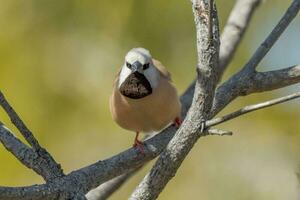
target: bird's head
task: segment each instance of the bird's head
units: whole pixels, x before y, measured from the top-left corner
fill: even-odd
[[[136,99],[142,98],[147,96],[151,94],[153,89],[156,88],[159,82],[160,75],[158,70],[153,64],[151,55],[149,51],[143,48],[135,48],[130,50],[125,57],[125,61],[120,73],[118,87],[119,85],[119,91],[125,96],[129,98]]]

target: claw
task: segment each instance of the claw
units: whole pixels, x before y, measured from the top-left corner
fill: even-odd
[[[137,148],[139,151],[140,152],[144,154],[145,153],[144,148],[144,144],[143,143],[139,141],[135,141],[135,144],[134,142],[133,147]]]
[[[174,121],[174,124],[173,125],[177,128],[179,128],[181,126],[182,122],[182,120],[178,117],[176,117]]]
[[[136,132],[136,134],[134,142],[133,147],[138,149],[139,151],[140,152],[144,154],[145,150],[144,152],[144,143],[138,139],[139,133],[140,132]]]

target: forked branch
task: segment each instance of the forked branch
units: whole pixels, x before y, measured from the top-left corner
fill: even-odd
[[[200,136],[196,133],[201,127],[201,122],[209,117],[215,88],[218,80],[219,79],[217,71],[219,55],[219,27],[216,7],[213,0],[193,0],[192,5],[196,25],[197,41],[198,60],[197,73],[197,78],[193,100],[191,107],[183,123],[160,156],[151,170],[144,178],[142,182],[137,187],[129,199],[134,200],[149,200],[156,199],[170,180],[175,176],[177,170]]]
[[[132,148],[108,159],[100,161],[83,168],[79,169],[64,176],[59,166],[54,160],[49,153],[42,148],[29,130],[21,120],[5,99],[2,93],[0,93],[0,102],[14,123],[27,140],[31,147],[24,144],[13,135],[10,130],[1,125],[0,128],[0,140],[8,150],[14,154],[24,165],[32,169],[43,177],[47,182],[46,184],[24,187],[12,188],[14,187],[0,187],[0,199],[8,200],[25,199],[61,199],[65,198],[74,199],[85,199],[83,194],[103,183],[142,165],[154,158],[162,152],[176,131],[174,127],[170,127],[146,141],[145,154],[141,154]],[[298,12],[300,5],[300,0],[294,0],[292,4],[279,23],[266,40],[242,70],[219,87],[216,91],[213,106],[208,114],[211,118],[237,97],[257,92],[261,92],[276,89],[300,82],[300,72],[299,65],[283,69],[266,72],[256,72],[256,68],[258,64]],[[274,101],[246,108],[226,116],[206,121],[207,126],[212,126],[223,122],[227,120],[245,113],[263,107],[274,105]],[[205,84],[199,78],[196,90],[195,102],[199,103],[201,98],[209,100],[213,93],[208,92],[209,97],[203,92],[214,90],[214,85],[206,90],[202,90]],[[210,24],[212,15],[206,13],[213,8],[199,4],[200,7],[195,7],[196,13],[203,22]],[[190,87],[181,99],[184,108],[183,114],[184,116],[191,103],[194,92],[194,88]],[[225,67],[231,58],[230,56],[235,52],[234,44],[239,44],[240,38],[233,40],[233,48],[226,55],[226,48],[221,47],[220,58],[220,64],[224,58]],[[206,109],[210,107],[209,102],[204,100],[200,110],[201,116],[194,119],[198,122],[205,116]],[[198,72],[205,76],[207,72],[201,62],[209,57],[199,57],[200,63]],[[252,16],[252,12],[257,6],[258,1],[242,0],[252,3],[252,8],[246,12],[246,15]],[[197,132],[196,138],[207,133],[199,133],[200,123],[196,122],[197,126],[193,127],[192,131]],[[249,20],[244,20],[245,24],[237,34],[243,34],[243,31],[248,25]],[[221,67],[217,69],[218,73],[217,77],[211,77],[215,80],[219,80],[222,74],[219,70],[224,68]],[[165,155],[170,155],[168,151],[173,151],[172,146],[167,148]],[[214,39],[215,33],[209,33],[207,38]],[[210,26],[209,30],[215,31],[217,30],[214,26]],[[179,142],[180,148],[185,149],[184,144]],[[276,99],[275,102],[280,103],[284,101]],[[183,157],[187,154],[189,150],[185,150]],[[185,121],[191,120],[191,114]],[[282,98],[288,100],[293,99],[290,97]],[[164,186],[156,191],[159,193]],[[229,34],[225,30],[223,35]],[[171,170],[169,175],[173,175]],[[186,144],[191,147],[191,144]]]
[[[65,176],[60,166],[46,150],[42,148],[32,133],[26,126],[25,124],[18,115],[6,99],[0,90],[0,104],[6,112],[10,118],[13,124],[17,127],[20,132],[31,146],[32,148],[28,147],[19,140],[12,135],[9,135],[9,131],[5,131],[4,125],[2,130],[5,135],[10,137],[3,137],[11,140],[2,140],[1,142],[26,166],[32,169],[40,175],[47,181],[51,181],[59,177]],[[15,146],[8,145],[8,142],[14,142]]]

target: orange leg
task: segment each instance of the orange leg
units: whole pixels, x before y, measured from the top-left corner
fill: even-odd
[[[182,123],[182,120],[178,117],[176,117],[174,121],[174,126],[177,128],[179,128]]]
[[[134,141],[133,147],[135,147],[142,153],[144,153],[144,146],[143,142],[138,139],[139,133],[137,130],[136,135]]]

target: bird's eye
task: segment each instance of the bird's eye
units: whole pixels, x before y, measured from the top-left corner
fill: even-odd
[[[148,63],[143,65],[143,70],[145,70],[149,68],[150,64]]]
[[[126,65],[130,70],[132,66],[130,63],[126,62]]]

